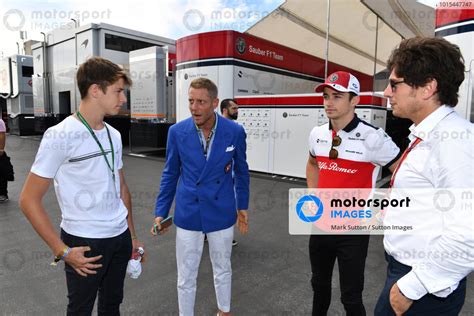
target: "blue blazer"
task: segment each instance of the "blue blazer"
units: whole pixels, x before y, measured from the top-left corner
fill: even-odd
[[[181,228],[194,231],[211,232],[228,228],[236,223],[237,210],[247,210],[249,201],[249,176],[248,165],[246,161],[246,135],[243,127],[219,115],[217,125],[208,160],[205,159],[203,149],[193,119],[189,118],[174,125],[169,129],[167,144],[166,161],[161,180],[160,191],[156,201],[155,216],[167,217],[175,197],[174,223]]]

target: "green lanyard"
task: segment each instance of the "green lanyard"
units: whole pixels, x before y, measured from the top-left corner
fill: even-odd
[[[115,175],[114,171],[115,167],[114,162],[114,152],[113,143],[111,137],[110,132],[106,124],[104,122],[104,125],[106,129],[112,153],[112,167],[110,164],[107,158],[106,152],[104,151],[103,147],[94,132],[90,126],[84,118],[80,113],[81,112],[77,111],[77,115],[78,117],[88,130],[96,142],[99,147],[104,158],[110,171],[111,171],[113,180],[115,183]]]

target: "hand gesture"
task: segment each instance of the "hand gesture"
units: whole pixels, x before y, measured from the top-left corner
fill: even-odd
[[[94,263],[102,258],[102,254],[94,257],[85,257],[84,253],[89,251],[92,249],[86,245],[81,247],[77,247],[71,248],[70,252],[63,260],[68,264],[80,275],[85,277],[89,274],[97,274],[97,271],[94,270],[102,267],[102,264],[98,264]]]

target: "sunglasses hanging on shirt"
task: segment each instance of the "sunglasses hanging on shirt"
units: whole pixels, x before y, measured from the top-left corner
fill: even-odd
[[[337,159],[338,157],[338,153],[337,149],[333,148],[339,146],[342,142],[342,140],[338,135],[337,136],[335,131],[333,131],[332,145],[331,149],[329,153],[329,159]]]

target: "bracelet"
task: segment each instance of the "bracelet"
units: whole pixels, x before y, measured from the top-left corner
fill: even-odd
[[[64,262],[64,258],[70,253],[71,249],[70,247],[66,247],[68,248],[63,252],[65,253],[61,256],[60,260],[63,260]]]
[[[61,253],[59,255],[55,256],[53,262],[51,262],[50,266],[55,266],[57,265],[59,261],[63,260],[69,253],[71,250],[71,248],[69,247],[65,247]]]
[[[132,235],[131,238],[131,240],[137,240],[137,236],[136,235]]]

